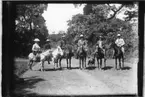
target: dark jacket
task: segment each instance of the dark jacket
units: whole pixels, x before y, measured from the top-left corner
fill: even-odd
[[[46,43],[44,46],[44,49],[51,49],[51,47],[50,43]]]

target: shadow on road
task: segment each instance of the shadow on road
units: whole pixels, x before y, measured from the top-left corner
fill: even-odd
[[[93,70],[97,67],[93,66],[88,66],[90,67],[86,67],[86,69],[91,70]]]
[[[103,70],[107,70],[113,68],[112,66],[107,66],[102,68]]]
[[[38,76],[34,76],[32,77],[24,78],[24,81],[18,84],[16,84],[14,85],[14,89],[13,94],[18,96],[19,95],[28,95],[26,94],[33,95],[38,95],[34,93],[33,93],[27,89],[32,89],[36,87],[35,84],[39,82],[44,81],[44,79],[40,78],[36,77]]]
[[[121,70],[130,70],[132,68],[128,66],[125,67],[121,68]]]

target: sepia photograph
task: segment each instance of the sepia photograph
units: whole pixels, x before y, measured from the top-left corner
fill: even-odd
[[[137,74],[138,72],[139,50],[138,18],[139,12],[139,6],[138,2],[113,2],[75,3],[61,3],[39,2],[11,2],[3,1],[2,4],[4,5],[3,10],[3,16],[7,16],[8,18],[3,20],[3,22],[7,22],[9,24],[4,26],[5,37],[3,42],[4,46],[4,51],[5,55],[3,55],[5,62],[8,58],[12,61],[8,61],[4,67],[4,73],[6,76],[3,80],[7,78],[9,80],[12,78],[11,82],[8,84],[5,82],[4,86],[7,91],[3,91],[3,95],[14,95],[22,97],[33,96],[39,96],[43,95],[50,96],[57,95],[61,96],[68,95],[70,96],[77,95],[138,95],[138,78]],[[8,77],[7,71],[11,73],[11,77]],[[6,14],[6,8],[8,11]]]

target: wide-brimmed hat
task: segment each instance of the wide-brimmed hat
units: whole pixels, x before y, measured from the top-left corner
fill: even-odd
[[[34,39],[35,42],[38,42],[41,41],[37,38]]]
[[[118,37],[122,35],[118,34],[117,34]]]
[[[61,37],[64,38],[66,36],[64,35]]]
[[[99,38],[102,38],[102,36],[99,36]]]
[[[50,42],[50,39],[47,39],[46,42]]]
[[[81,34],[80,37],[83,37],[83,34]]]

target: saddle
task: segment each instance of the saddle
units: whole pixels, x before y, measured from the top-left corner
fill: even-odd
[[[40,62],[40,54],[36,54],[35,56],[34,54],[34,61],[39,62]]]

